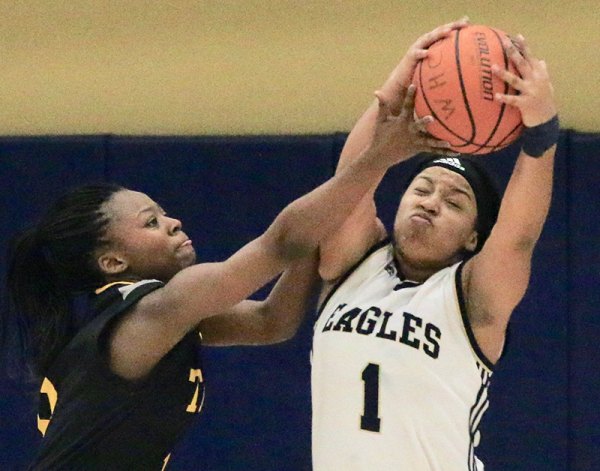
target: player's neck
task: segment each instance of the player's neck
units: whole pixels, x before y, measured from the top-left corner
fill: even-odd
[[[394,249],[394,256],[396,260],[397,266],[399,268],[401,279],[404,281],[413,281],[421,283],[425,282],[430,277],[446,266],[437,266],[427,265],[412,261],[407,256],[406,258],[396,246]]]

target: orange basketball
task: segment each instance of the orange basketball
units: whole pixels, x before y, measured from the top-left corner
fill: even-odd
[[[418,117],[432,115],[436,120],[426,128],[436,138],[450,142],[454,151],[467,154],[484,154],[498,150],[513,142],[520,134],[522,126],[520,113],[517,109],[498,102],[494,98],[495,93],[508,94],[518,93],[502,80],[492,74],[491,65],[496,64],[518,74],[513,65],[509,60],[502,45],[502,41],[507,35],[503,32],[491,27],[480,25],[470,25],[464,28],[452,31],[450,35],[430,46],[428,57],[418,63],[412,82],[416,85],[415,112]]]

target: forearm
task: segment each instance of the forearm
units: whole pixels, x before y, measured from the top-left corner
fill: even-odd
[[[519,155],[512,175],[507,186],[500,209],[497,222],[493,232],[494,239],[518,250],[532,250],[540,235],[549,210],[552,192],[554,157],[556,145],[545,152],[543,156],[538,158],[532,158],[523,152]]]
[[[246,300],[241,302],[226,312],[203,321],[199,327],[203,337],[203,343],[212,346],[252,345],[262,345],[278,343],[293,337],[302,321],[309,306],[309,302],[318,284],[317,267],[317,257],[316,253],[291,265],[281,276],[266,299],[261,301]]]
[[[267,297],[263,302],[262,311],[266,331],[269,335],[271,342],[278,342],[287,340],[295,334],[309,308],[309,304],[313,294],[315,294],[320,280],[317,272],[318,262],[318,255],[316,250],[313,254],[291,265],[281,276]]]
[[[338,229],[372,187],[379,181],[387,169],[387,165],[378,164],[373,155],[378,151],[370,147],[363,151],[358,159],[348,165],[328,181],[311,192],[288,205],[277,218],[269,230],[280,249],[281,257],[292,260],[306,255],[318,247],[319,243]]]
[[[503,197],[496,224],[482,250],[465,264],[462,279],[468,314],[478,343],[485,355],[493,361],[498,358],[505,341],[505,333],[511,314],[525,294],[530,280],[532,255],[548,213],[552,193],[554,156],[558,139],[558,122],[552,87],[545,62],[534,57],[522,36],[517,36],[511,41],[507,40],[503,42],[507,54],[517,69],[518,75],[493,65],[493,73],[517,90],[516,94],[495,94],[495,100],[519,109],[525,129],[521,139],[523,149],[519,156]]]
[[[468,18],[465,17],[459,20],[440,26],[421,36],[410,46],[405,54],[379,89],[379,93],[384,97],[393,115],[399,114],[405,97],[416,67],[419,61],[427,57],[428,49],[432,44],[448,35],[452,30],[462,28],[468,24]],[[371,142],[372,132],[377,114],[377,102],[374,101],[354,126],[346,142],[340,158],[339,168],[343,167],[347,162],[353,160]]]
[[[375,125],[372,132],[373,137],[368,146],[360,153],[359,157],[346,165],[329,180],[315,190],[289,205],[268,230],[284,260],[291,260],[300,256],[305,256],[325,239],[333,234],[379,182],[389,167],[422,152],[435,152],[444,155],[456,155],[447,150],[448,143],[424,136],[422,131],[427,119],[414,120],[414,104],[415,86],[410,86],[403,101],[401,111],[397,116],[390,114],[389,105],[380,93],[376,94],[379,102]]]
[[[374,100],[355,124],[347,138],[341,153],[337,169],[339,171],[359,156],[362,151],[372,142],[372,138],[378,111],[378,105],[377,100]],[[399,113],[409,84],[402,84],[400,79],[398,70],[400,66],[397,66],[393,73],[387,79],[380,91],[387,101],[391,111],[394,115]]]
[[[409,50],[406,56],[401,63],[398,64],[389,76],[380,89],[381,93],[388,99],[392,113],[397,114],[400,110],[404,97],[412,79],[412,75],[416,66],[419,56],[415,55],[416,53]],[[412,53],[412,57],[408,56]],[[407,74],[407,68],[409,72]]]
[[[354,125],[346,140],[340,156],[336,172],[340,171],[351,162],[359,157],[361,153],[371,142],[378,110],[378,105],[376,99],[372,103]]]
[[[506,53],[517,69],[519,76],[494,64],[492,70],[494,74],[515,88],[518,93],[512,94],[502,94],[496,93],[495,98],[500,102],[519,109],[524,127],[521,138],[522,148],[503,198],[496,226],[493,231],[494,243],[499,245],[503,242],[513,248],[531,251],[539,237],[548,212],[552,193],[554,156],[559,135],[559,124],[552,86],[545,61],[537,59],[531,52],[525,40],[520,34],[511,40],[505,39],[503,43]]]

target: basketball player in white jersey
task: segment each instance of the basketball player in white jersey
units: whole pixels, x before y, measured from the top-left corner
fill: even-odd
[[[461,157],[432,157],[421,162],[400,201],[391,238],[386,233],[376,215],[372,189],[337,233],[321,245],[320,275],[326,282],[315,328],[312,355],[313,461],[314,471],[352,470],[377,471],[483,471],[483,464],[475,455],[480,436],[477,428],[488,405],[487,389],[493,366],[501,356],[510,315],[522,298],[529,283],[532,254],[549,209],[558,125],[552,87],[544,62],[533,56],[521,35],[505,46],[521,77],[494,68],[494,73],[519,91],[517,96],[496,95],[495,100],[519,108],[525,127],[520,154],[501,202],[477,162]],[[465,20],[443,26],[417,40],[380,90],[392,113],[414,94],[408,86],[417,61],[427,55],[427,47],[454,28],[463,27]],[[339,170],[350,163],[370,141],[378,105],[373,105],[364,113],[350,134],[340,157]]]

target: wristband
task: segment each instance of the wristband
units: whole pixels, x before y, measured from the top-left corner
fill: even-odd
[[[539,125],[531,127],[525,127],[522,136],[522,151],[529,156],[536,158],[540,157],[551,147],[557,143],[559,135],[559,124],[558,115],[556,115],[548,121]]]

